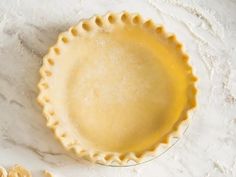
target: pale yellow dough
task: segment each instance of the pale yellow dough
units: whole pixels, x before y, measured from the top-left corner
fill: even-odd
[[[79,38],[72,41],[64,48],[62,53],[58,58],[51,84],[50,94],[55,107],[55,111],[60,115],[64,115],[71,127],[82,139],[80,140],[85,146],[92,147],[98,150],[123,152],[136,151],[140,151],[155,144],[161,137],[170,131],[172,127],[179,117],[186,104],[186,79],[182,64],[179,60],[178,56],[170,52],[168,48],[164,46],[153,37],[153,35],[138,28],[129,27],[117,29],[109,33],[103,32],[93,35]]]
[[[158,144],[167,141],[169,134],[177,129],[179,125],[186,117],[186,111],[195,106],[195,89],[193,85],[195,78],[192,74],[191,68],[186,62],[188,57],[182,52],[180,44],[176,41],[174,36],[168,37],[161,27],[156,27],[148,20],[145,24],[139,16],[133,17],[126,13],[127,17],[115,15],[101,18],[98,24],[97,19],[86,21],[59,37],[59,41],[44,59],[44,65],[41,69],[42,80],[39,85],[41,92],[39,96],[39,102],[44,105],[44,113],[48,120],[48,126],[54,129],[56,134],[67,149],[74,148],[77,154],[87,153],[91,159],[98,152],[108,154],[117,153],[121,155],[132,152],[137,155],[156,148]],[[140,157],[135,157],[136,161]]]
[[[50,172],[46,170],[44,172],[44,176],[47,177],[54,177],[53,173]]]
[[[8,172],[8,177],[32,177],[31,172],[23,167],[24,166],[16,165],[15,166],[10,168]]]
[[[6,169],[0,166],[0,177],[7,177],[7,171],[5,170]]]

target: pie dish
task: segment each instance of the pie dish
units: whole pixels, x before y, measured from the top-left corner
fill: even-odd
[[[150,20],[145,20],[138,14],[133,14],[126,12],[119,13],[108,13],[103,16],[95,16],[90,19],[81,21],[78,25],[59,35],[57,43],[51,48],[43,60],[43,64],[40,70],[41,79],[38,85],[40,92],[38,98],[39,103],[43,106],[43,113],[47,120],[47,126],[53,130],[55,135],[67,150],[71,150],[78,156],[94,162],[108,165],[114,163],[124,165],[130,160],[139,163],[144,157],[156,154],[161,145],[168,145],[170,139],[177,135],[179,128],[187,119],[188,110],[196,106],[196,92],[195,83],[196,79],[188,62],[188,55],[182,51],[182,46],[176,39],[175,35],[166,33],[163,27],[155,24]]]

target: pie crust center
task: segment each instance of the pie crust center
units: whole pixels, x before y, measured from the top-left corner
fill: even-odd
[[[81,137],[85,146],[94,148],[100,150],[119,152],[140,151],[153,145],[163,136],[170,131],[175,122],[177,121],[182,110],[186,103],[185,97],[186,89],[186,80],[185,75],[182,71],[182,66],[177,55],[172,54],[168,54],[168,49],[156,40],[153,35],[139,28],[128,27],[122,28],[118,28],[111,32],[99,32],[95,35],[84,36],[70,43],[61,55],[57,65],[58,69],[55,73],[55,88],[51,94],[54,95],[54,102],[65,106],[63,111],[66,115],[75,133]],[[169,71],[169,63],[172,63],[173,67]],[[59,83],[63,88],[57,89]],[[61,105],[57,111],[61,111]]]
[[[192,73],[192,69],[188,63],[188,55],[183,52],[181,44],[177,41],[175,36],[167,33],[162,26],[156,25],[150,20],[143,20],[139,14],[119,13],[109,13],[104,16],[95,16],[90,19],[81,21],[78,25],[59,35],[56,45],[50,48],[49,52],[44,58],[43,65],[40,70],[41,78],[39,85],[40,93],[37,99],[43,107],[43,112],[47,120],[47,126],[53,130],[56,136],[67,150],[72,150],[77,155],[92,161],[104,164],[112,164],[116,162],[121,165],[133,160],[137,163],[148,155],[158,155],[157,149],[168,146],[171,139],[176,136],[182,124],[187,118],[187,111],[196,106],[196,89],[194,85],[196,78]]]

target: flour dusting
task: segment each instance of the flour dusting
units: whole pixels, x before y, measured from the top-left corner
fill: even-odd
[[[205,10],[201,8],[201,7],[196,4],[193,5],[195,6],[191,6],[182,2],[183,1],[173,0],[163,0],[172,4],[178,6],[185,9],[187,11],[191,14],[197,17],[203,21],[205,23],[202,23],[202,28],[206,28],[205,25],[208,26],[211,32],[216,35],[222,39],[223,39],[224,35],[224,29],[222,25],[215,16],[213,12],[205,9]]]
[[[0,109],[1,113],[0,134],[3,138],[0,139],[0,165],[10,166],[17,162],[30,167],[36,173],[43,169],[53,169],[58,176],[71,177],[85,176],[116,177],[146,176],[153,177],[159,176],[172,177],[181,177],[185,176],[194,177],[236,177],[236,171],[236,74],[236,34],[236,2],[232,0],[219,1],[167,0],[145,0],[141,1],[125,0],[98,0],[69,0],[65,1],[47,0],[40,1],[34,0],[29,1],[23,0],[11,1],[0,1]],[[123,168],[115,168],[92,165],[80,160],[75,160],[68,155],[53,137],[47,128],[35,99],[37,94],[38,72],[42,60],[41,58],[56,41],[58,34],[77,24],[83,18],[88,18],[96,14],[102,15],[109,11],[114,12],[120,12],[124,10],[139,13],[144,17],[148,17],[163,24],[167,30],[176,34],[178,39],[183,43],[190,58],[189,62],[192,66],[195,74],[198,78],[197,85],[198,90],[197,97],[197,107],[190,115],[191,119],[188,129],[175,146],[161,156],[150,162],[133,167]],[[105,43],[96,43],[102,47]]]

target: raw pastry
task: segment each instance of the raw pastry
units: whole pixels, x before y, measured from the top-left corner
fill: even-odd
[[[8,172],[8,177],[32,177],[31,172],[23,167],[19,165],[15,165],[15,166],[10,168]]]
[[[48,54],[44,57],[43,65],[40,70],[41,78],[39,85],[40,93],[37,99],[43,107],[43,112],[47,120],[47,126],[54,130],[56,136],[67,150],[73,150],[77,155],[98,163],[109,164],[116,162],[120,164],[126,164],[130,159],[138,163],[144,157],[148,155],[154,155],[160,144],[167,144],[172,135],[177,131],[182,122],[187,119],[187,111],[196,105],[195,97],[196,91],[194,84],[196,78],[192,73],[192,69],[187,62],[189,57],[183,52],[182,47],[174,35],[167,34],[162,26],[157,26],[150,20],[143,20],[140,15],[123,12],[118,14],[114,13],[109,13],[104,16],[95,16],[91,19],[82,21],[76,26],[72,27],[66,32],[60,35],[55,46],[51,47]]]

